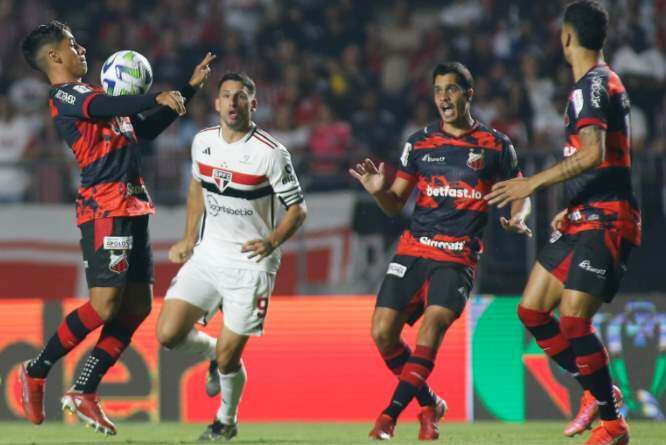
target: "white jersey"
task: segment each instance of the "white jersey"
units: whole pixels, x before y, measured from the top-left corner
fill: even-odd
[[[278,249],[257,264],[256,258],[248,259],[249,253],[241,253],[241,247],[247,240],[264,239],[274,230],[276,223],[276,207],[278,200],[285,208],[303,201],[303,193],[293,167],[289,151],[265,131],[253,124],[250,130],[242,139],[230,144],[223,139],[220,126],[202,130],[194,138],[191,151],[193,178],[202,184],[205,210],[201,225],[199,242],[195,248],[195,253],[210,258],[217,265],[227,265],[231,267],[266,271],[276,274],[280,263],[281,253]]]

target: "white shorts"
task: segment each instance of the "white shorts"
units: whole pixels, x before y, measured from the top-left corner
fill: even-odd
[[[172,281],[165,298],[182,300],[200,308],[206,312],[201,322],[205,324],[215,313],[218,308],[223,312],[224,325],[237,334],[261,336],[263,332],[263,327],[268,308],[268,304],[275,282],[275,274],[259,270],[241,269],[211,265],[209,261],[204,261],[195,253],[180,269]]]

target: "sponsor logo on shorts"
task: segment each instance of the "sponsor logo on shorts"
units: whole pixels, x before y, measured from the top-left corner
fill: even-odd
[[[109,269],[113,272],[119,274],[128,270],[129,264],[127,252],[125,251],[119,254],[116,254],[112,251],[110,255]]]
[[[434,247],[441,250],[460,252],[464,250],[465,245],[465,241],[447,242],[449,241],[434,240],[425,236],[419,238],[420,243],[430,247]]]
[[[106,250],[128,250],[132,249],[133,237],[131,236],[126,237],[118,236],[105,236],[103,240],[103,248]]]
[[[579,262],[579,267],[589,272],[591,272],[595,274],[600,278],[606,278],[606,273],[607,273],[606,269],[599,268],[593,267],[590,260],[585,260],[580,263]]]
[[[552,232],[549,240],[549,243],[554,243],[562,237],[562,233],[560,231],[556,230],[557,231]]]
[[[481,192],[476,190],[452,188],[448,186],[440,187],[432,187],[428,184],[426,191],[427,196],[432,197],[441,197],[462,198],[478,200],[482,199],[483,195]]]
[[[407,270],[407,267],[398,263],[390,263],[388,267],[387,274],[388,275],[393,275],[398,277],[403,278]]]

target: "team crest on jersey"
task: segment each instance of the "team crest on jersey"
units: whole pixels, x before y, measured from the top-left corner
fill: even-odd
[[[110,254],[109,269],[113,272],[119,274],[124,272],[128,269],[129,265],[127,251],[123,251],[119,254],[114,253],[114,251],[111,251]]]
[[[466,164],[466,165],[473,170],[478,171],[483,169],[485,165],[484,153],[483,150],[470,150]]]
[[[216,169],[213,172],[213,178],[218,187],[219,191],[224,191],[230,183],[232,179],[232,173],[228,171]]]

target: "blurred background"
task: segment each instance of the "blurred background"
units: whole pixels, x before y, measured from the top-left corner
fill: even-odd
[[[57,136],[47,110],[47,80],[26,65],[18,43],[34,26],[54,18],[67,22],[87,52],[89,71],[86,81],[98,84],[101,63],[116,50],[137,49],[151,61],[155,79],[153,91],[175,88],[189,78],[193,68],[208,50],[217,54],[211,79],[188,106],[188,112],[152,143],[144,145],[144,175],[158,211],[151,225],[157,272],[156,295],[162,295],[177,268],[167,262],[166,251],[182,235],[191,139],[201,129],[219,122],[212,105],[218,78],[227,70],[245,70],[257,83],[259,107],[253,119],[290,149],[310,210],[307,224],[284,248],[284,261],[276,290],[277,295],[371,295],[378,289],[398,236],[410,217],[409,206],[400,218],[387,219],[347,173],[349,166],[367,156],[387,163],[393,175],[406,137],[436,118],[431,92],[431,71],[438,62],[457,60],[469,66],[475,79],[473,116],[507,134],[515,144],[525,175],[556,162],[564,144],[563,111],[573,80],[560,50],[559,25],[565,1],[501,0],[375,1],[273,0],[107,0],[0,0],[0,298],[59,299],[86,295],[73,206],[79,173],[70,150]],[[597,323],[611,323],[622,315],[635,330],[643,324],[636,311],[654,322],[646,336],[665,368],[647,377],[646,392],[659,399],[666,388],[666,327],[661,293],[666,292],[663,257],[666,235],[666,0],[605,0],[611,19],[605,55],[612,68],[623,78],[632,102],[633,182],[643,211],[643,246],[634,253],[622,290],[625,299]],[[550,218],[565,205],[559,187],[537,194],[531,221],[536,237],[531,241],[501,231],[494,213],[486,233],[486,251],[477,275],[476,295],[520,295],[538,248],[548,240]],[[478,309],[471,317],[476,321],[491,305],[477,296]],[[492,297],[496,308],[517,300]],[[648,306],[624,306],[641,297]],[[515,321],[509,310],[505,319]]]

